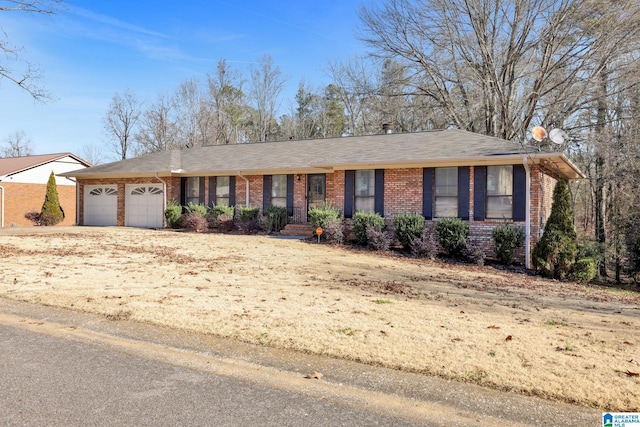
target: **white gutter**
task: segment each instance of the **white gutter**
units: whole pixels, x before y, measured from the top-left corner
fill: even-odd
[[[155,178],[162,182],[163,186],[163,215],[162,213],[163,228],[166,228],[166,221],[165,214],[167,207],[167,182],[159,177],[158,172],[155,172]]]
[[[530,170],[527,156],[523,156],[523,165],[525,169],[526,181],[526,189],[525,216],[525,266],[528,270],[531,268],[530,252],[531,240],[531,230],[530,205],[531,181]]]
[[[237,173],[239,177],[245,180],[246,184],[246,202],[245,206],[247,207],[251,206],[249,204],[249,196],[250,192],[249,185],[249,180],[245,177],[242,175],[241,171],[238,171]]]

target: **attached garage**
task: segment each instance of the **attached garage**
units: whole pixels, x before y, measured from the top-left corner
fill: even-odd
[[[86,185],[84,192],[84,225],[103,226],[113,226],[117,225],[117,207],[118,191],[116,185]]]
[[[126,184],[125,207],[125,226],[148,228],[163,228],[164,195],[163,186],[158,184]]]

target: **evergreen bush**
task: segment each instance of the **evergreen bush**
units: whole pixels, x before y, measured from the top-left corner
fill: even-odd
[[[235,213],[235,209],[233,206],[223,205],[216,205],[210,208],[208,213],[211,217],[215,219],[219,217],[221,215],[225,215],[229,217],[233,217]]]
[[[394,231],[395,236],[402,245],[405,250],[411,250],[411,243],[413,240],[422,236],[425,230],[425,220],[422,215],[414,213],[397,214],[393,219]]]
[[[328,224],[332,222],[336,221],[340,222],[340,218],[341,214],[339,210],[334,208],[330,203],[326,202],[321,206],[310,209],[308,215],[310,223],[314,230],[318,228],[326,229]]]
[[[597,271],[597,263],[595,259],[591,258],[580,258],[575,264],[573,270],[573,278],[582,284],[586,284],[592,281],[596,277]]]
[[[354,216],[354,235],[358,244],[366,246],[368,242],[367,233],[367,229],[373,229],[380,232],[383,232],[385,228],[385,222],[383,217],[377,213],[356,212]]]
[[[505,265],[509,265],[513,263],[515,250],[522,246],[525,240],[525,235],[523,231],[515,227],[506,224],[494,228],[492,232],[492,238],[494,242],[496,256],[499,261]]]
[[[240,207],[236,210],[238,210],[238,219],[240,222],[251,221],[255,221],[259,218],[260,211],[258,208],[250,207]]]
[[[186,213],[195,213],[199,214],[203,218],[207,216],[208,211],[207,207],[203,204],[198,204],[191,202],[190,201],[186,207],[185,206]]]
[[[576,233],[574,229],[573,215],[570,195],[566,180],[559,179],[554,189],[551,213],[546,224],[543,235],[536,245],[533,252],[533,265],[542,275],[558,279],[565,279],[570,275],[577,255]]]
[[[64,213],[60,205],[54,173],[52,171],[48,179],[45,198],[40,214],[39,221],[40,225],[47,226],[53,226],[64,220]]]
[[[459,258],[466,246],[467,239],[469,234],[469,223],[458,218],[441,218],[437,220],[435,228],[439,243],[444,250],[450,255]]]
[[[171,228],[176,228],[180,227],[180,220],[182,216],[182,212],[183,208],[176,200],[172,200],[168,203],[164,214],[167,226]]]
[[[275,232],[279,232],[286,226],[288,217],[286,208],[278,206],[269,206],[263,213],[265,221],[265,229],[267,233]]]

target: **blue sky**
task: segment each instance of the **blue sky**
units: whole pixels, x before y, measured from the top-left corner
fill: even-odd
[[[104,147],[106,141],[102,121],[115,92],[131,88],[140,100],[154,102],[158,93],[172,94],[181,81],[195,77],[203,79],[214,70],[218,60],[223,58],[247,76],[250,65],[267,53],[288,79],[285,97],[292,97],[301,79],[317,88],[330,83],[325,71],[328,60],[346,60],[349,56],[365,54],[366,49],[355,35],[358,24],[357,12],[361,4],[360,0],[280,1],[189,0],[182,2],[159,0],[122,1],[118,0],[69,0],[58,14],[50,17],[2,12],[1,25],[13,44],[22,47],[21,57],[41,68],[44,73],[43,83],[56,99],[45,104],[35,103],[29,95],[6,80],[0,80],[0,144],[17,131],[23,131],[31,139],[34,154],[73,152],[80,155],[82,146]]]

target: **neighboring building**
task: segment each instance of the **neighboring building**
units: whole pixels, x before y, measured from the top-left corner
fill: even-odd
[[[264,208],[273,205],[287,206],[290,222],[305,223],[309,209],[326,201],[342,211],[347,225],[356,211],[376,211],[390,220],[395,214],[411,212],[423,214],[429,226],[436,218],[455,216],[470,221],[471,239],[491,251],[491,230],[498,224],[512,223],[526,231],[528,249],[532,248],[539,237],[550,210],[553,188],[557,178],[579,179],[585,176],[560,152],[543,152],[508,141],[459,130],[425,132],[355,137],[212,146],[161,152],[62,174],[78,179],[80,199],[79,224],[151,227],[162,227],[165,204],[173,199],[184,205],[188,203],[243,205]]]
[[[11,158],[0,158],[0,227],[33,226],[33,222],[24,217],[26,213],[33,212],[40,212],[45,199],[47,183],[52,171],[57,175],[63,173],[89,167],[89,163],[70,153],[60,153],[58,154],[37,155]],[[76,224],[76,209],[77,205],[76,184],[72,179],[56,176],[56,182],[60,204],[66,217],[59,225],[71,225]]]

